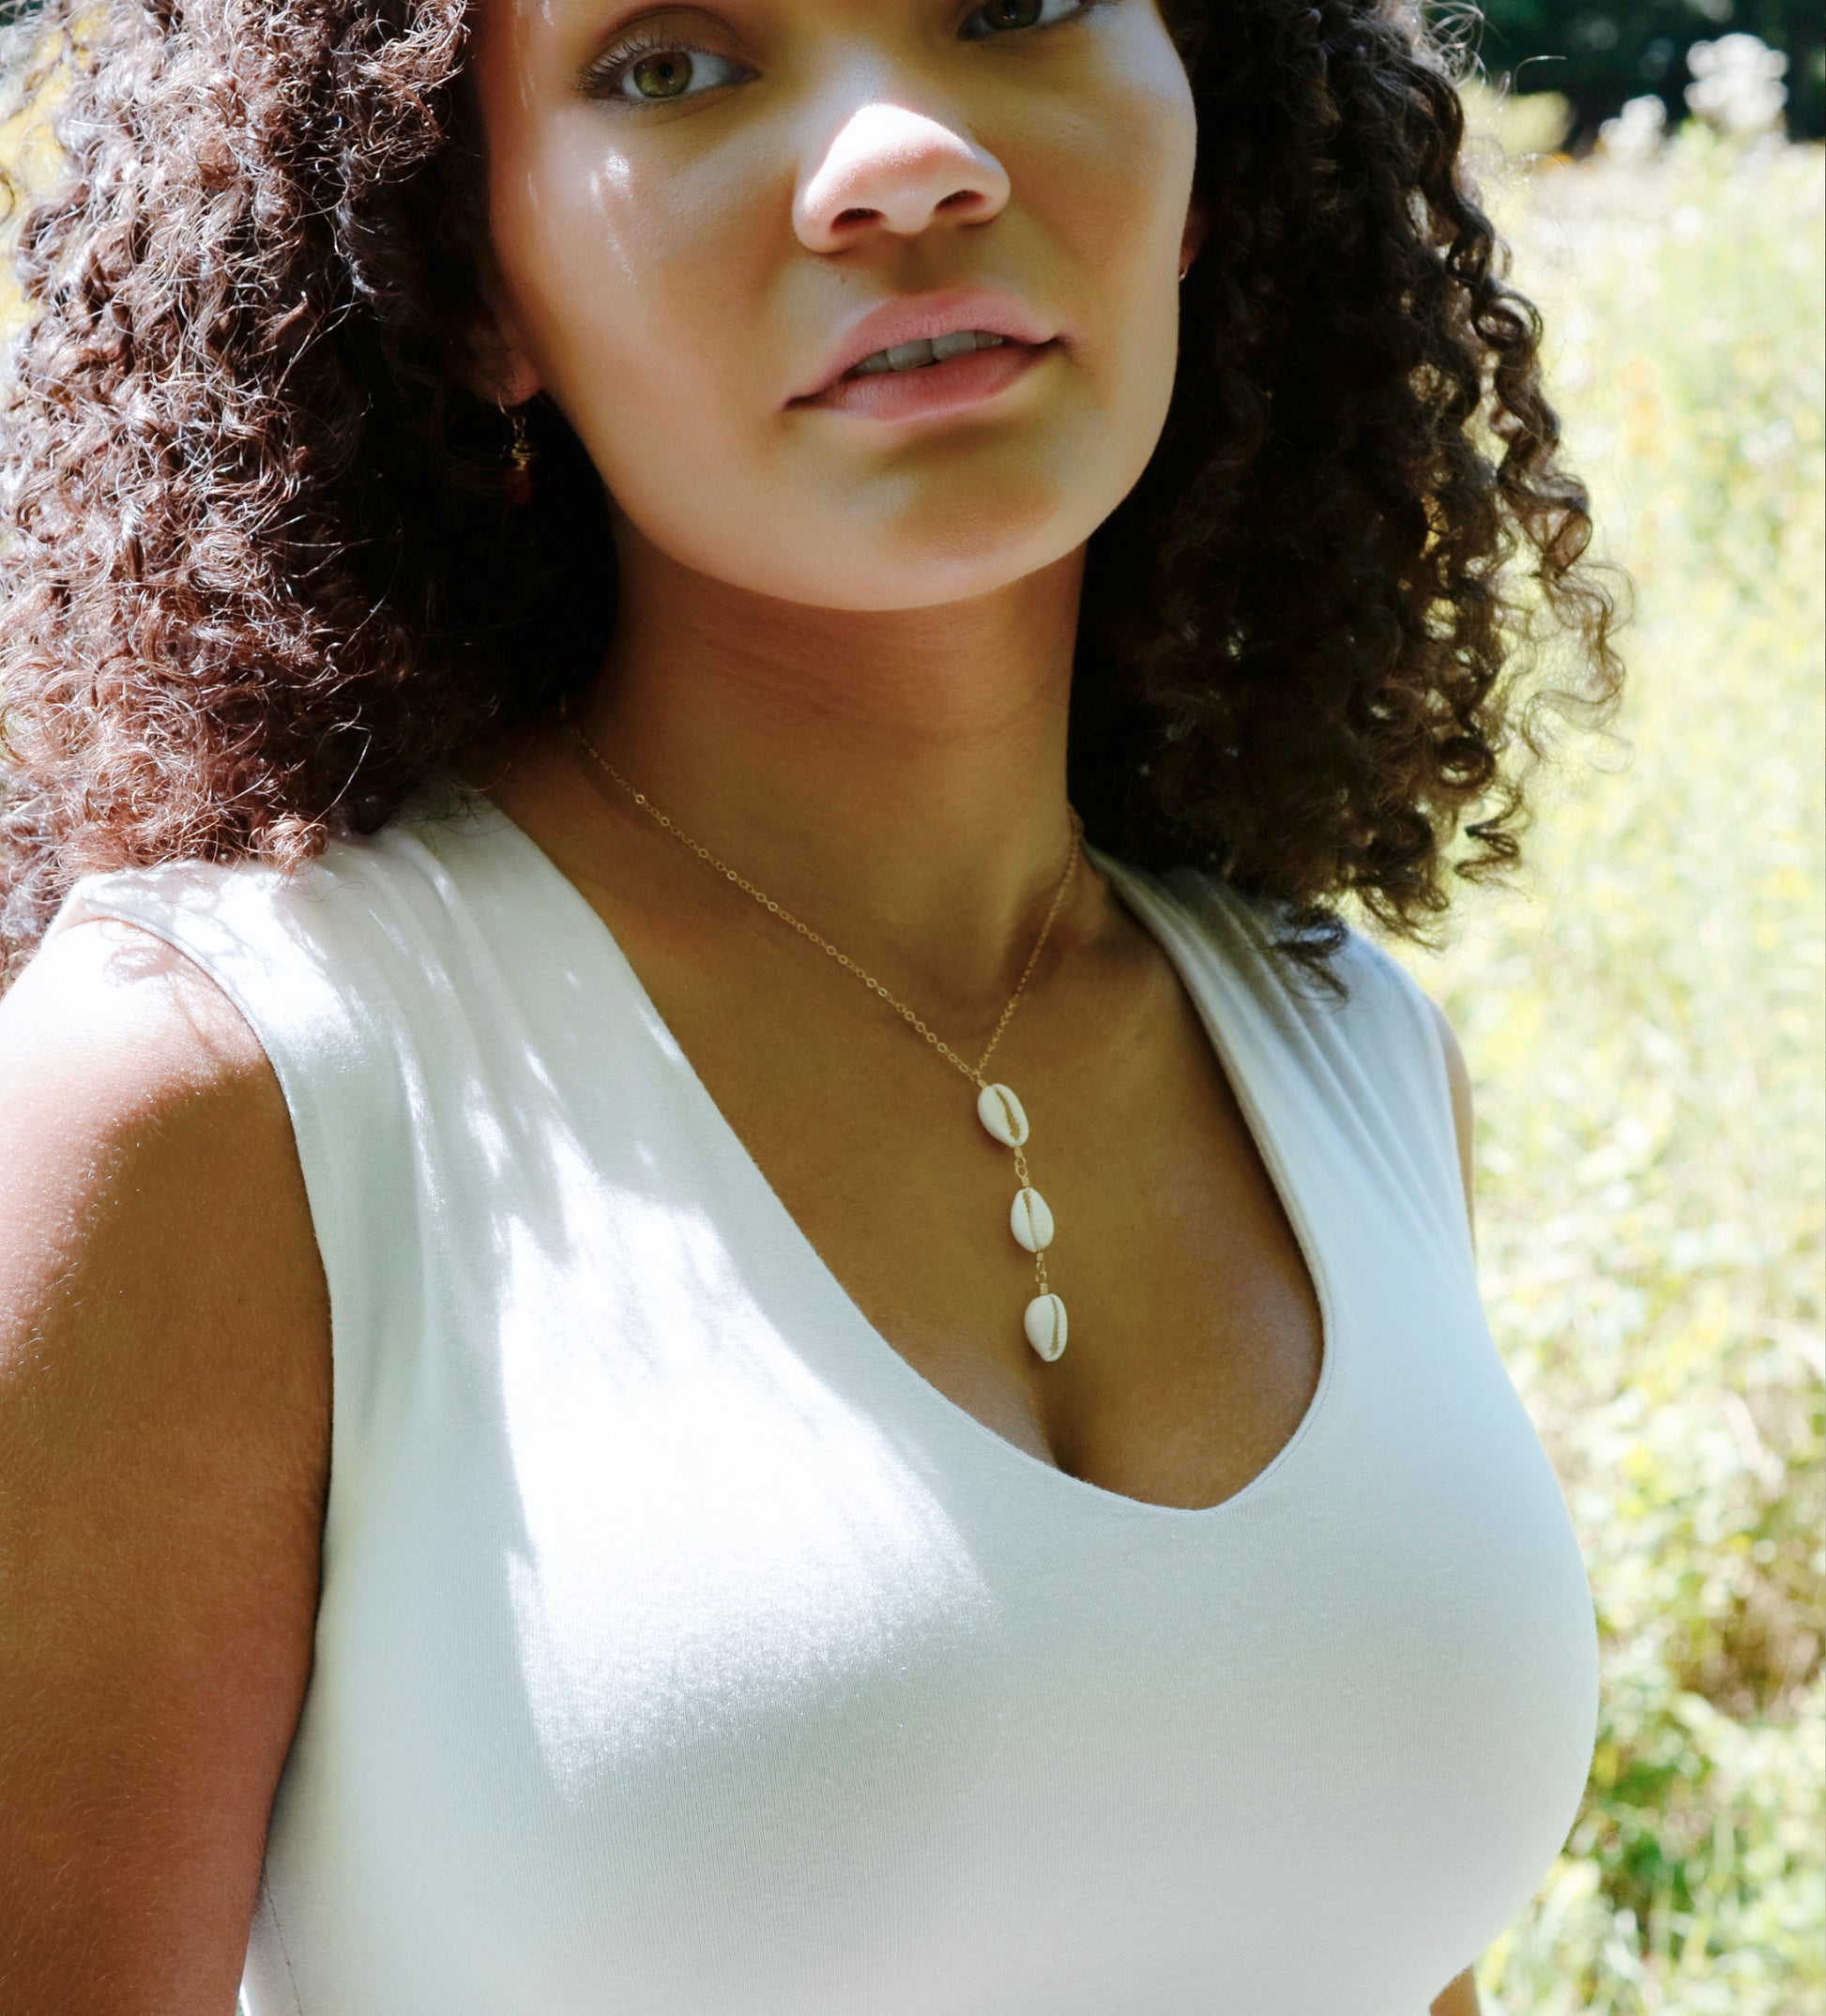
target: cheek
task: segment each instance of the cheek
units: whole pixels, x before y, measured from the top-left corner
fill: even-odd
[[[1019,183],[1024,203],[1081,277],[1092,311],[1084,332],[1086,359],[1108,405],[1158,401],[1159,387],[1136,380],[1171,372],[1178,338],[1178,258],[1192,187],[1197,132],[1190,87],[1169,44],[1164,57],[1145,50],[1095,96],[1088,94],[1064,117],[1046,123],[1023,149]]]
[[[656,457],[675,462],[682,452],[728,452],[731,428],[771,405],[764,356],[734,333],[751,324],[770,260],[766,198],[743,162],[724,158],[711,189],[701,176],[670,170],[662,157],[617,152],[590,114],[550,121],[515,184],[498,188],[494,224],[504,274],[544,385],[572,421],[613,490],[643,488],[644,465]]]
[[[1088,409],[1069,439],[1081,452],[1075,467],[1059,467],[1068,519],[1087,538],[1140,480],[1158,444],[1172,399],[1179,349],[1179,257],[1192,188],[1197,131],[1190,90],[1176,53],[1166,45],[1164,62],[1143,60],[1120,75],[1116,88],[1080,97],[1066,118],[1049,120],[1022,150],[1015,186],[1044,243],[1052,247],[1077,297],[1076,385]]]
[[[698,571],[790,599],[817,601],[823,571],[806,558],[863,539],[883,488],[918,506],[922,486],[888,481],[865,499],[818,455],[795,453],[796,423],[778,410],[806,359],[779,340],[790,276],[805,258],[792,233],[792,180],[780,170],[780,146],[724,145],[699,160],[638,146],[619,154],[590,119],[550,122],[514,188],[502,187],[494,218],[499,262],[541,382],[575,429],[616,506],[653,545]]]

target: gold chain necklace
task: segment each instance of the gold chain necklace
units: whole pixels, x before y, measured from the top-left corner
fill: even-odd
[[[1067,1346],[1068,1321],[1065,1305],[1050,1286],[1045,1256],[1056,1231],[1052,1212],[1032,1184],[1024,1150],[1030,1138],[1029,1123],[1019,1099],[1008,1085],[988,1080],[985,1069],[1027,990],[1082,855],[1082,822],[1072,811],[1072,839],[1067,862],[1026,965],[983,1051],[974,1064],[943,1041],[912,1008],[832,944],[688,833],[622,775],[571,718],[566,702],[560,714],[581,748],[635,805],[673,839],[843,968],[890,1007],[945,1061],[978,1087],[977,1113],[985,1131],[1012,1152],[1018,1187],[1011,1211],[1011,1229],[1016,1242],[1034,1257],[1036,1293],[1027,1306],[1023,1325],[1031,1347],[1045,1362],[1057,1361]]]

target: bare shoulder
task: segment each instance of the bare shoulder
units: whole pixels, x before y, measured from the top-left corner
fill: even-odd
[[[5,1084],[9,1125],[29,1124],[31,1109],[53,1086],[80,1111],[95,1111],[114,1137],[124,1138],[160,1107],[175,1114],[194,1104],[197,1095],[251,1090],[266,1063],[258,1041],[219,988],[199,968],[158,937],[132,925],[100,920],[62,932],[43,948],[0,1001],[0,1082]]]
[[[0,1973],[7,2006],[232,2009],[274,1792],[310,1672],[327,1461],[329,1361],[327,1299],[284,1099],[254,1035],[205,975],[157,939],[130,927],[90,923],[60,935],[0,1002],[0,1917],[11,1929]]]

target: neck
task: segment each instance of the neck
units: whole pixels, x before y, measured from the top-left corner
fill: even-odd
[[[992,993],[1027,958],[1027,941],[1065,861],[1070,836],[1065,774],[1068,710],[1081,573],[1078,554],[981,599],[907,611],[860,612],[780,603],[691,572],[628,532],[621,542],[622,593],[615,644],[602,675],[574,707],[576,722],[627,779],[692,835],[863,962],[890,946],[898,970],[962,997]]]

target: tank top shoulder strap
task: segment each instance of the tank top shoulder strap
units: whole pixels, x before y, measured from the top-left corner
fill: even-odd
[[[458,805],[445,825],[409,817],[365,840],[333,843],[319,859],[290,874],[254,863],[181,863],[84,878],[72,888],[52,926],[53,934],[91,919],[114,919],[153,933],[195,963],[224,993],[260,1040],[286,1100],[329,1293],[337,1396],[333,1461],[345,1459],[345,1436],[373,1412],[375,1382],[388,1376],[372,1342],[388,1336],[416,1295],[438,1204],[436,1172],[425,1167],[425,1117],[462,1094],[472,1043],[474,923],[466,889],[475,822]]]
[[[1155,877],[1100,855],[1096,857],[1131,906],[1162,939],[1214,1027],[1240,1097],[1281,1138],[1326,1145],[1327,1160],[1342,1153],[1396,1184],[1452,1247],[1468,1248],[1469,1230],[1443,1045],[1434,1010],[1416,982],[1387,952],[1359,931],[1348,931],[1330,968],[1332,985],[1276,951],[1277,923],[1272,909],[1247,899],[1215,877],[1185,865]]]

